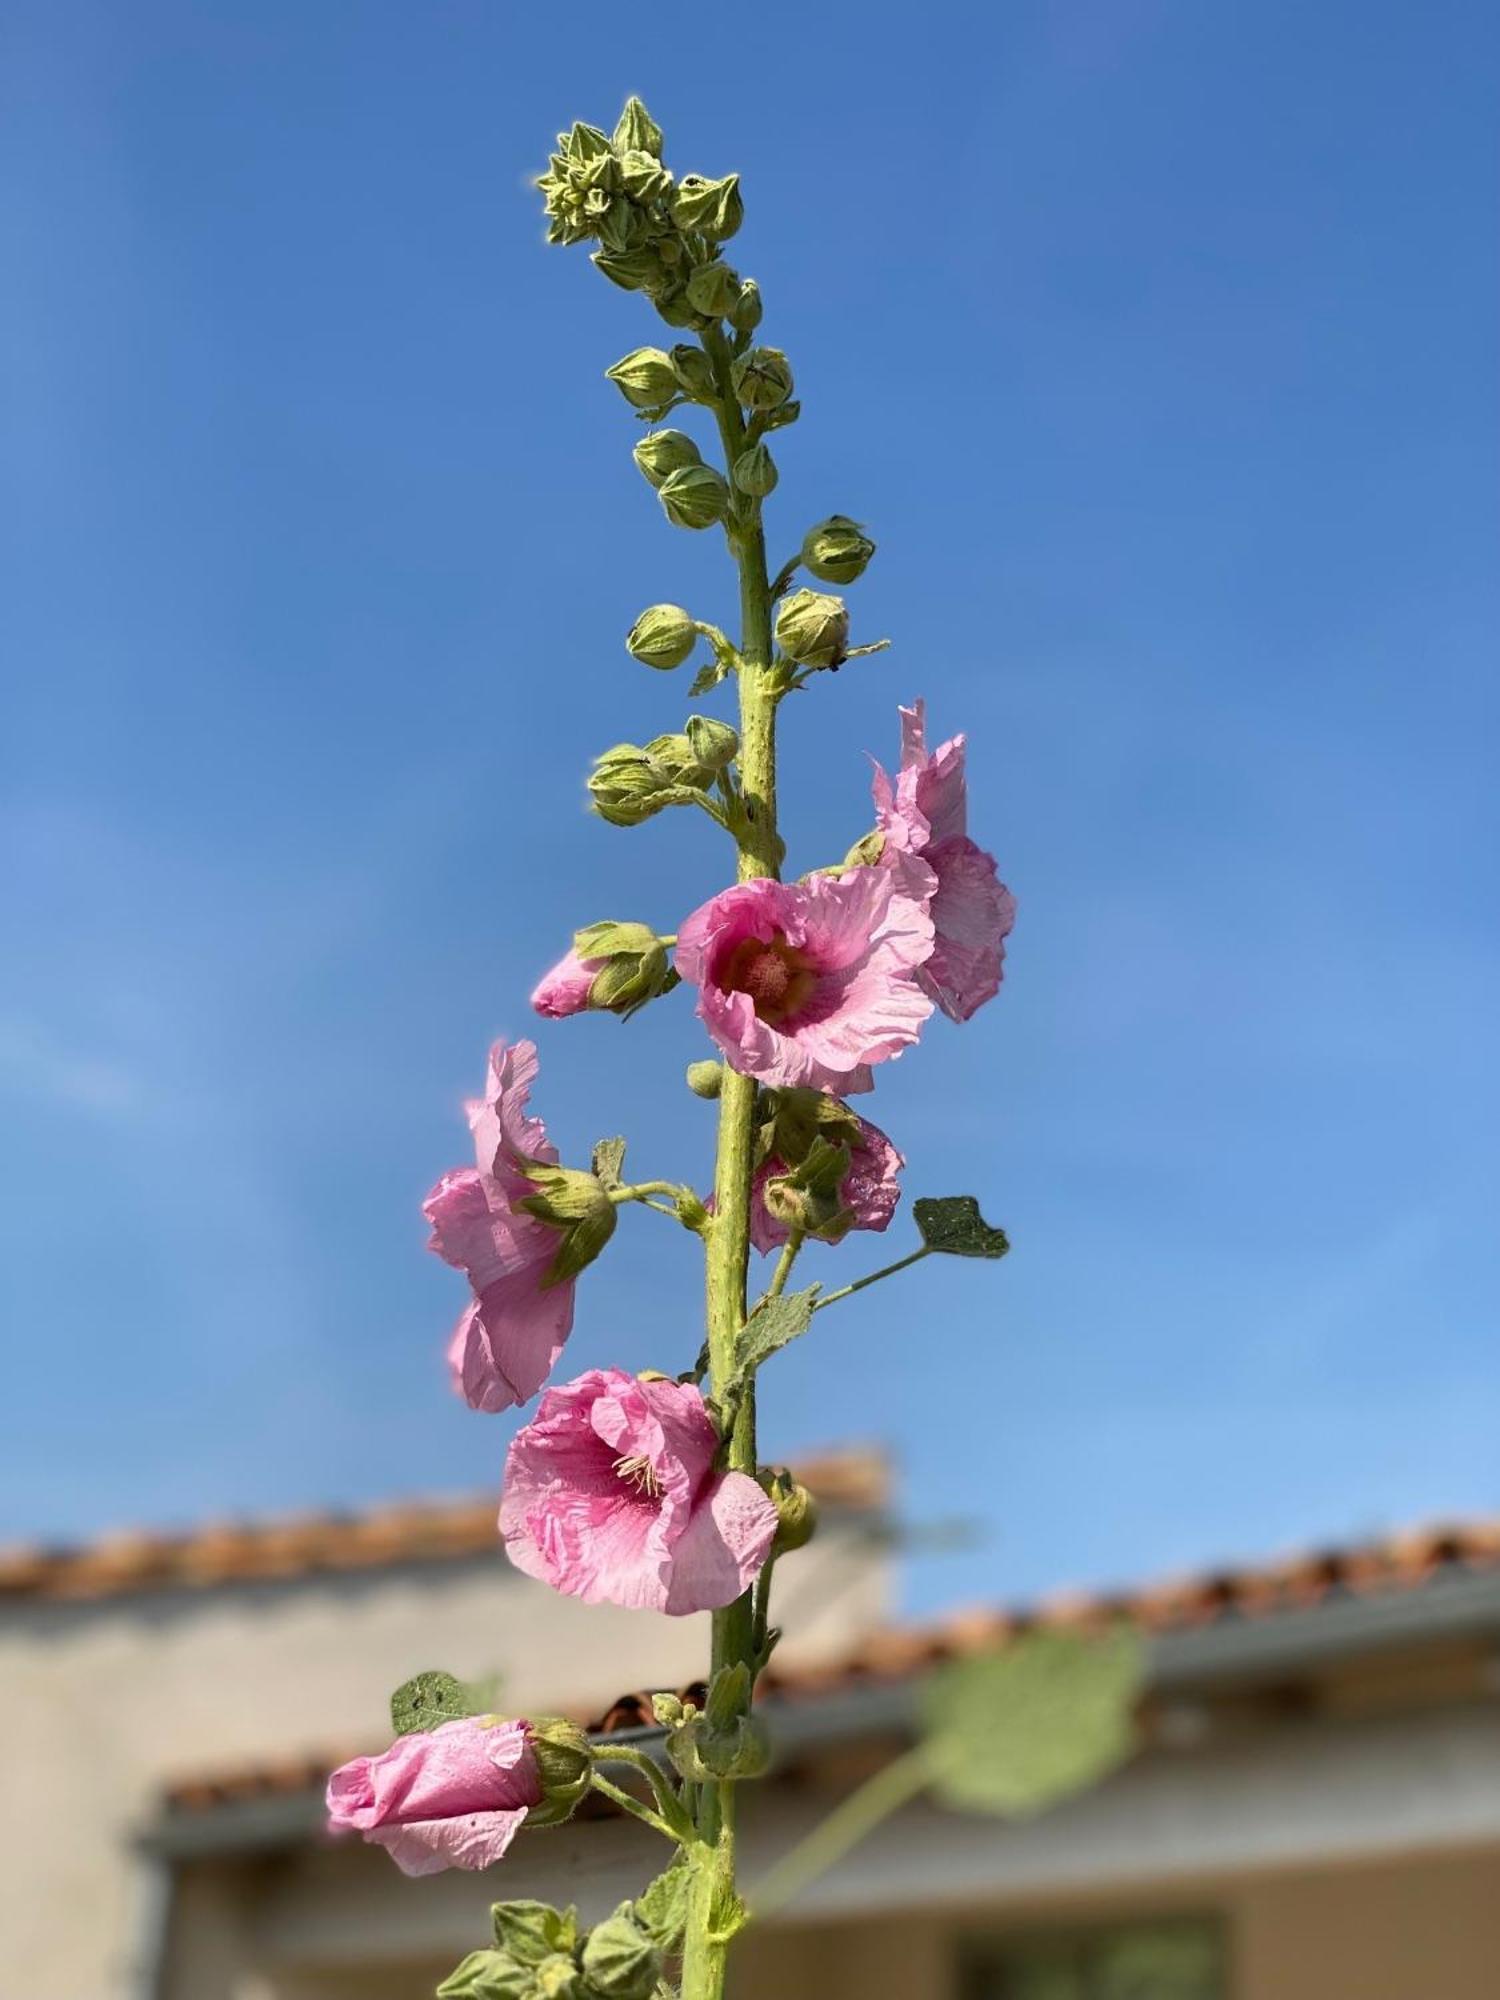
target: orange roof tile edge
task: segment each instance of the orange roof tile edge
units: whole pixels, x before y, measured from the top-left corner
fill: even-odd
[[[1368,1596],[1383,1591],[1419,1589],[1443,1569],[1500,1570],[1500,1517],[1406,1531],[1383,1540],[1108,1594],[1061,1593],[1028,1611],[1010,1612],[992,1608],[960,1611],[933,1625],[877,1631],[850,1655],[823,1666],[778,1671],[774,1664],[761,1680],[759,1694],[772,1699],[812,1699],[859,1687],[908,1679],[946,1660],[998,1646],[1018,1631],[1039,1626],[1102,1626],[1123,1615],[1151,1632],[1188,1629],[1231,1617],[1258,1618],[1280,1611],[1302,1609],[1331,1595]],[[367,1744],[180,1781],[162,1794],[169,1811],[191,1813],[222,1805],[320,1790],[332,1768],[347,1758],[378,1747]],[[576,1718],[593,1734],[606,1735],[652,1724],[649,1692],[632,1692],[621,1697],[600,1715]],[[703,1685],[677,1690],[684,1699],[703,1700]]]
[[[496,1494],[457,1500],[397,1503],[345,1514],[320,1513],[251,1522],[213,1522],[179,1535],[122,1531],[76,1547],[0,1547],[0,1603],[20,1598],[88,1600],[163,1589],[194,1589],[498,1554]],[[889,1501],[890,1469],[887,1457],[872,1447],[825,1453],[797,1463],[797,1475],[825,1506],[878,1511]]]

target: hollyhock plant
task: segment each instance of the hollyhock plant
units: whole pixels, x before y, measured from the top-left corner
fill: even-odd
[[[837,1237],[825,1236],[822,1240],[837,1241],[850,1229],[884,1232],[892,1220],[901,1195],[899,1174],[906,1161],[886,1134],[871,1122],[858,1117],[858,1137],[850,1146],[849,1168],[839,1188],[839,1201],[849,1218]],[[787,1163],[773,1155],[756,1170],[752,1186],[750,1229],[752,1245],[763,1254],[786,1245],[790,1228],[771,1213],[765,1202],[765,1184],[788,1171]]]
[[[1124,1754],[1133,1686],[1117,1665],[1079,1667],[1056,1694],[1053,1651],[992,1683],[1002,1658],[953,1661],[924,1683],[918,1742],[838,1805],[833,1832],[815,1830],[742,1893],[736,1791],[766,1772],[775,1713],[753,1703],[781,1637],[775,1586],[817,1530],[816,1496],[758,1454],[759,1373],[792,1341],[821,1340],[825,1312],[935,1255],[995,1260],[1009,1245],[971,1196],[920,1196],[910,1204],[916,1239],[889,1263],[828,1287],[793,1277],[806,1245],[886,1230],[898,1202],[903,1161],[894,1141],[848,1103],[917,1041],[936,1007],[964,1020],[997,988],[1014,904],[967,830],[962,737],[927,752],[922,705],[903,710],[901,770],[874,782],[879,823],[840,867],[781,881],[787,848],[778,821],[778,733],[785,711],[813,717],[846,665],[887,643],[855,643],[857,612],[840,595],[796,587],[798,570],[840,589],[859,582],[876,544],[849,515],[773,524],[771,543],[797,552],[772,574],[766,520],[785,428],[802,416],[791,360],[761,339],[762,293],[721,255],[745,215],[739,180],[668,169],[661,129],[633,98],[612,133],[580,122],[563,134],[542,178],[551,242],[582,245],[631,306],[656,309],[667,330],[604,372],[634,413],[655,427],[674,411],[698,431],[652,429],[632,455],[673,526],[727,542],[739,631],[659,600],[635,620],[626,649],[648,668],[649,699],[682,667],[690,715],[674,733],[661,713],[596,758],[587,789],[596,818],[614,828],[693,826],[716,846],[707,882],[727,883],[670,932],[671,909],[583,928],[531,997],[549,1022],[589,1010],[628,1016],[688,981],[717,1060],[700,1043],[685,1073],[700,1117],[716,1119],[712,1188],[694,1168],[669,1180],[626,1177],[627,1139],[598,1136],[587,1171],[565,1167],[527,1103],[537,1064],[531,1043],[495,1044],[485,1097],[470,1108],[477,1163],[445,1176],[426,1202],[434,1250],[467,1274],[474,1294],[452,1343],[455,1379],[478,1408],[506,1409],[541,1390],[573,1323],[574,1279],[632,1207],[657,1212],[678,1248],[685,1229],[702,1244],[704,1314],[648,1374],[596,1366],[545,1393],[508,1450],[497,1525],[510,1561],[526,1575],[587,1603],[713,1619],[704,1688],[650,1696],[662,1740],[646,1746],[541,1715],[522,1726],[477,1715],[482,1690],[431,1668],[393,1699],[394,1724],[426,1732],[336,1772],[328,1797],[334,1821],[384,1843],[409,1872],[482,1865],[502,1853],[520,1822],[558,1824],[591,1792],[670,1844],[664,1874],[585,1933],[576,1913],[525,1900],[493,1905],[494,1943],[467,1956],[439,1993],[577,1994],[579,2000],[724,2000],[731,1944],[750,1914],[769,1915],[862,1829],[922,1790],[1007,1812],[1031,1810]],[[835,1340],[823,1368],[841,1413],[882,1358]],[[674,1324],[665,1257],[635,1317],[661,1337]],[[994,1386],[943,1372],[941,1342],[928,1341],[936,1406]],[[581,1107],[645,1092],[649,1077],[632,1074],[575,1090]],[[658,853],[633,879],[659,898],[680,875]],[[751,1247],[779,1253],[757,1297]],[[842,744],[831,728],[820,759],[831,771]],[[816,1569],[792,1605],[820,1594]],[[696,705],[732,703],[733,721]]]
[[[488,1716],[451,1719],[433,1730],[405,1735],[377,1757],[358,1757],[332,1773],[325,1793],[331,1831],[353,1830],[387,1849],[403,1872],[416,1877],[449,1868],[481,1870],[502,1857],[531,1810],[543,1802],[543,1787],[527,1724]]]
[[[497,1041],[491,1050],[485,1096],[467,1106],[479,1164],[445,1173],[424,1201],[423,1211],[432,1228],[428,1248],[467,1274],[475,1296],[460,1318],[446,1352],[453,1384],[472,1408],[494,1413],[530,1400],[545,1382],[572,1328],[575,1280],[553,1278],[561,1240],[559,1230],[519,1206],[536,1195],[527,1167],[556,1164],[558,1157],[541,1121],[525,1110],[538,1065],[536,1047],[527,1040],[511,1045]]]
[[[535,1418],[514,1437],[507,1458],[499,1530],[515,1566],[570,1596],[677,1615],[722,1607],[745,1592],[766,1560],[777,1528],[777,1511],[755,1480],[742,1472],[713,1470],[720,1437],[696,1385],[596,1369],[546,1393]]]
[[[894,781],[878,766],[873,787],[878,824],[885,837],[883,866],[898,866],[913,856],[926,863],[937,879],[930,907],[935,932],[934,949],[918,973],[920,983],[949,1017],[962,1023],[999,991],[1006,940],[1015,920],[1015,898],[997,878],[996,860],[968,837],[964,736],[957,735],[929,754],[925,746],[925,703],[901,708],[901,767]]]
[[[932,894],[930,870],[910,861],[902,868],[859,868],[789,884],[763,878],[747,881],[717,894],[684,921],[679,931],[675,965],[682,978],[698,988],[698,1015],[734,1070],[772,1085],[806,1087],[844,1094],[872,1088],[871,1067],[900,1054],[916,1041],[934,1003],[917,978],[933,949],[933,924],[922,899]]]

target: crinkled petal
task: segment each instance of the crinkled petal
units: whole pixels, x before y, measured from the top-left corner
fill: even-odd
[[[529,1401],[542,1387],[556,1363],[572,1327],[575,1305],[575,1280],[543,1287],[535,1267],[492,1283],[465,1309],[450,1338],[446,1356],[454,1388],[473,1409],[493,1414]]]
[[[485,1098],[471,1101],[467,1108],[480,1171],[497,1178],[510,1194],[519,1195],[526,1191],[521,1162],[558,1163],[557,1149],[548,1139],[542,1119],[528,1114],[526,1107],[539,1065],[536,1046],[527,1039],[511,1045],[497,1039],[490,1050]]]
[[[404,1874],[417,1878],[452,1868],[475,1872],[489,1867],[503,1857],[528,1816],[527,1807],[512,1810],[496,1811],[375,1828],[364,1837],[386,1849]]]
[[[849,1169],[840,1188],[841,1204],[853,1214],[849,1228],[881,1232],[888,1227],[901,1196],[899,1175],[906,1162],[887,1135],[870,1121],[859,1119],[859,1141],[851,1147]],[[766,1181],[787,1171],[785,1162],[771,1158],[758,1169],[753,1180],[750,1222],[751,1241],[761,1254],[779,1248],[787,1242],[790,1230],[767,1209],[763,1192]]]
[[[671,1616],[721,1608],[735,1600],[749,1587],[766,1560],[777,1529],[777,1510],[755,1480],[738,1471],[721,1474],[700,1498],[673,1551],[670,1580],[663,1609]]]
[[[939,883],[931,907],[936,935],[933,953],[919,975],[926,989],[950,1018],[962,1023],[998,992],[1003,976],[1004,942],[1015,921],[1016,899],[997,878],[995,859],[966,837],[952,840],[928,852]]]

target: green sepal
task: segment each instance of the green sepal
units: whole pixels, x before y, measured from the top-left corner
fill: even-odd
[[[940,1198],[922,1197],[913,1202],[913,1216],[926,1248],[932,1252],[975,1258],[997,1259],[1009,1253],[1010,1245],[1004,1230],[985,1223],[975,1197],[966,1195]]]
[[[487,1949],[470,1953],[436,1989],[436,2000],[532,2000],[537,1990],[533,1967],[519,1962],[500,1949]]]
[[[662,1968],[662,1951],[654,1936],[637,1920],[632,1902],[621,1903],[612,1915],[591,1929],[583,1944],[580,1962],[586,1992],[603,2000],[652,2000]]]
[[[497,1902],[491,1912],[496,1946],[522,1965],[534,1968],[550,1955],[572,1953],[578,1941],[577,1907],[561,1911],[534,1899]]]
[[[617,1224],[617,1207],[592,1173],[531,1162],[523,1170],[537,1192],[518,1201],[514,1206],[559,1230],[561,1239],[555,1256],[542,1282],[545,1289],[572,1279],[597,1258],[612,1236]]]
[[[660,159],[663,151],[664,137],[662,130],[652,117],[641,99],[631,94],[623,108],[610,142],[618,154],[637,149]]]
[[[722,241],[735,234],[743,220],[743,200],[739,190],[739,175],[732,175],[716,180],[697,175],[686,175],[679,181],[672,203],[672,217],[680,229],[701,234]]]
[[[1012,1817],[1029,1816],[1096,1782],[1129,1757],[1135,1745],[1134,1710],[1143,1679],[1143,1651],[1135,1635],[1123,1626],[1101,1640],[1052,1630],[1030,1632],[996,1654],[952,1663],[935,1674],[923,1690],[921,1704],[928,1758],[937,1795],[950,1806]]]

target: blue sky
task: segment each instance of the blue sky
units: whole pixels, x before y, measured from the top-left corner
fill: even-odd
[[[834,509],[870,522],[881,552],[853,596],[859,634],[896,643],[797,701],[786,716],[786,818],[797,868],[835,858],[868,823],[866,752],[893,752],[896,702],[925,692],[937,732],[969,731],[974,822],[1022,905],[1002,998],[881,1073],[873,1111],[908,1153],[910,1192],[973,1189],[1016,1246],[999,1268],[929,1264],[825,1322],[769,1378],[764,1433],[778,1453],[870,1437],[896,1448],[914,1524],[972,1523],[968,1544],[914,1565],[912,1606],[1111,1579],[1500,1504],[1497,1272],[1496,322],[1493,101],[1500,23],[1485,5],[1098,0],[846,9],[673,7],[541,9],[11,0],[4,26],[3,625],[0,1302],[6,1331],[0,1533],[20,1537],[495,1485],[509,1428],[452,1401],[439,1362],[462,1282],[422,1251],[421,1193],[466,1151],[459,1108],[494,1033],[527,1031],[527,991],[576,925],[610,914],[674,925],[724,874],[714,830],[673,815],[626,834],[584,814],[581,776],[598,748],[682,724],[685,688],[628,660],[620,638],[642,604],[666,597],[727,620],[731,581],[718,539],[669,530],[629,461],[633,422],[600,371],[657,325],[574,254],[544,251],[527,175],[571,116],[610,121],[631,87],[649,96],[678,169],[744,172],[750,208],[733,260],[759,280],[805,401],[770,509],[777,548]],[[701,1045],[682,995],[639,1018],[544,1026],[539,1104],[568,1155],[619,1129],[649,1173],[703,1175],[711,1120],[678,1079]],[[583,1285],[571,1361],[680,1367],[696,1348],[693,1244],[640,1212]],[[806,1262],[847,1278],[880,1258],[860,1240]]]

